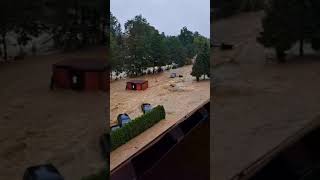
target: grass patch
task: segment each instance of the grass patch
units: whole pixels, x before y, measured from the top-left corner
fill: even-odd
[[[159,105],[151,110],[151,111],[135,119],[121,128],[118,129],[110,133],[111,147],[111,151],[126,143],[130,140],[143,132],[165,118],[165,111],[164,107]]]

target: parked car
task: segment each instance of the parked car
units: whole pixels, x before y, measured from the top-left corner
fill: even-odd
[[[28,168],[27,168],[24,174],[23,179],[24,180],[65,180],[55,167],[51,164],[46,164],[44,165],[33,166]]]
[[[123,127],[123,126],[131,121],[131,119],[128,114],[124,113],[123,114],[119,114],[117,118],[118,124],[120,128]]]
[[[179,75],[179,77],[183,77],[183,75]]]
[[[176,77],[176,73],[171,73],[170,76],[170,78],[175,78]]]
[[[115,131],[115,130],[120,128],[120,126],[119,125],[115,125],[110,127],[111,131]]]
[[[144,114],[152,110],[152,108],[151,104],[147,103],[143,103],[141,106],[142,111]]]

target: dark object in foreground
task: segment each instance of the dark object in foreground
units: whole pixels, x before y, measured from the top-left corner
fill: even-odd
[[[144,114],[152,110],[152,108],[151,104],[147,103],[143,103],[141,106],[142,111]]]
[[[23,178],[23,180],[64,180],[64,178],[62,176],[54,166],[50,164],[45,164],[47,165],[41,165],[29,167],[25,172]]]
[[[266,180],[277,179],[300,180],[315,180],[320,178],[320,154],[319,156],[320,148],[319,140],[320,136],[320,119],[318,118],[313,122],[296,133],[292,136],[288,138],[276,147],[266,154],[259,159],[254,163],[241,172],[235,176],[232,180]]]
[[[123,126],[131,121],[131,119],[128,114],[124,113],[125,114],[119,114],[117,118],[118,124],[120,127],[124,127]]]

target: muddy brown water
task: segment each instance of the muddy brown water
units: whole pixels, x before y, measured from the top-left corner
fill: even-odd
[[[198,82],[195,81],[195,78],[190,75],[192,68],[192,64],[181,68],[175,69],[158,74],[152,75],[148,75],[133,79],[141,79],[148,80],[149,88],[143,91],[135,91],[125,90],[127,80],[123,80],[113,81],[110,86],[110,125],[114,125],[117,124],[117,116],[122,113],[126,113],[133,119],[142,115],[141,106],[142,103],[149,103],[153,106],[162,105],[165,107],[168,119],[176,119],[189,110],[192,105],[192,102],[201,102],[209,98],[210,90],[210,81],[206,80]],[[183,77],[170,78],[171,72],[175,72],[179,75],[183,75]],[[175,85],[173,87],[169,85]]]
[[[79,53],[61,54],[46,56],[30,57],[22,61],[13,62],[9,64],[0,65],[0,82],[2,86],[0,90],[0,143],[1,147],[0,152],[0,179],[17,180],[21,180],[25,169],[29,166],[50,162],[55,165],[64,177],[69,180],[78,180],[82,177],[98,171],[103,168],[104,162],[101,156],[99,144],[99,138],[107,126],[105,111],[107,94],[103,92],[76,92],[69,90],[61,90],[49,91],[49,85],[51,73],[51,65],[66,58],[73,57],[98,57],[104,58],[105,50],[102,48]]]
[[[223,52],[217,49],[213,50],[212,62],[216,63],[228,61],[232,57],[237,64],[233,64],[227,63],[213,70],[213,76],[219,80],[219,84],[212,93],[214,102],[213,115],[211,120],[215,124],[211,127],[212,137],[211,135],[212,143],[211,148],[213,152],[211,170],[214,171],[213,178],[217,180],[225,180],[229,179],[284,140],[313,119],[319,114],[320,88],[319,82],[320,78],[318,71],[320,65],[319,60],[319,56],[307,56],[303,58],[297,58],[289,60],[286,64],[280,65],[276,63],[266,63],[265,49],[261,45],[257,43],[256,38],[261,28],[261,19],[262,15],[260,11],[257,13],[245,13],[226,19],[217,22],[212,25],[212,29],[215,35],[219,40],[239,44],[232,52]]]

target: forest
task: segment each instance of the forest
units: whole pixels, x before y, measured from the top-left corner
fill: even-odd
[[[225,18],[241,12],[250,11],[262,10],[266,2],[266,0],[215,0],[214,3],[211,3],[211,9],[213,9],[212,15],[212,19],[216,19],[215,20],[222,18]]]
[[[16,57],[20,57],[25,56],[25,49],[26,45],[36,38],[43,34],[51,35],[48,41],[53,41],[54,48],[62,50],[72,50],[90,46],[107,45],[108,33],[108,5],[107,1],[101,0],[66,0],[62,1],[46,0],[0,0],[0,56],[4,61],[8,60],[8,47],[9,38],[15,40],[15,46],[20,49]],[[32,51],[36,51],[36,47],[32,46]]]
[[[122,30],[121,25],[115,16],[110,12],[110,53],[109,60],[113,71],[117,74],[125,72],[130,76],[139,76],[145,73],[145,70],[150,67],[159,67],[174,64],[179,67],[192,64],[192,59],[199,54],[203,54],[204,49],[208,55],[208,56],[198,56],[207,58],[206,60],[209,64],[209,39],[201,35],[197,32],[193,32],[184,27],[180,30],[180,34],[176,36],[168,36],[163,32],[159,32],[154,26],[150,25],[146,19],[142,15],[138,15],[124,23],[124,30]],[[198,60],[199,64],[205,64],[202,60]],[[197,69],[204,72],[203,67]],[[209,74],[208,70],[203,74]],[[154,73],[153,71],[148,73]]]

